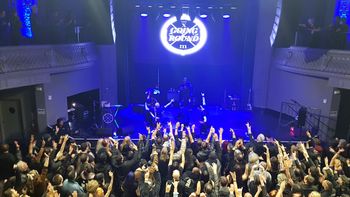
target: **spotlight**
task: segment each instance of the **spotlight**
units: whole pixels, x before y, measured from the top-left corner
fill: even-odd
[[[189,15],[184,13],[183,13],[180,18],[181,21],[191,21],[191,19]]]
[[[147,17],[149,15],[146,13],[141,13],[141,17]]]
[[[230,15],[229,14],[225,14],[224,13],[223,18],[226,19],[230,18]]]
[[[171,16],[169,13],[164,13],[163,16],[167,18]]]
[[[76,108],[76,103],[74,101],[72,104],[73,109],[75,106]]]
[[[200,17],[203,18],[207,18],[207,14],[201,14]]]
[[[136,8],[140,8],[140,5],[135,5]]]

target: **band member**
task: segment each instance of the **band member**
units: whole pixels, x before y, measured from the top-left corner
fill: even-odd
[[[145,117],[146,125],[151,127],[155,126],[155,124],[157,120],[156,111],[156,107],[160,105],[159,104],[157,100],[153,97],[153,91],[150,89],[146,91],[146,95],[145,108]]]
[[[168,103],[164,106],[162,107],[158,101],[157,100],[153,95],[153,91],[148,90],[146,93],[147,97],[146,96],[145,109],[145,117],[146,125],[148,126],[153,127],[157,124],[156,123],[160,121],[162,114],[163,110],[171,105],[174,101],[173,99]]]
[[[188,77],[184,77],[182,82],[180,86],[179,87],[179,103],[180,107],[185,107],[191,105],[193,101],[192,102],[192,98],[193,90],[192,85],[188,79],[186,78]]]
[[[59,120],[58,118],[55,125],[53,125],[52,130],[52,134],[51,132],[53,140],[55,140],[57,143],[60,137],[61,136],[66,134],[70,134],[70,129],[65,123],[63,118],[59,118]]]

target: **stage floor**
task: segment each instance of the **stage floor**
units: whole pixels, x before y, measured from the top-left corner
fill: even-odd
[[[213,126],[218,130],[220,127],[224,128],[223,140],[231,140],[231,134],[228,130],[231,128],[235,130],[237,137],[247,139],[249,139],[246,133],[246,128],[245,123],[250,122],[251,123],[254,136],[256,136],[262,132],[265,136],[272,137],[282,140],[296,140],[296,138],[291,138],[288,127],[283,128],[279,127],[279,113],[270,110],[254,109],[251,111],[238,111],[226,110],[219,107],[211,106],[213,107],[206,107],[208,124]],[[108,125],[104,124],[100,125],[105,131],[97,134],[92,132],[81,133],[78,137],[90,138],[93,137],[109,137],[115,135],[114,137],[121,138],[127,135],[134,139],[137,139],[139,133],[146,134],[145,123],[145,117],[143,108],[139,105],[131,105],[127,107],[121,107],[115,115],[115,121]],[[196,124],[196,137],[206,138],[206,134],[201,134],[199,130],[200,123],[199,122],[202,118],[202,112],[198,109],[186,109],[182,110],[178,108],[169,108],[163,111],[162,119],[163,125],[167,126],[166,122],[171,121],[174,126],[177,121],[185,122],[191,125]],[[119,130],[115,128],[119,126]]]

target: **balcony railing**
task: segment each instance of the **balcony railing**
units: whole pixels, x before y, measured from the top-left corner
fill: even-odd
[[[350,51],[336,50],[316,49],[312,48],[296,47],[292,47],[288,48],[281,48],[275,49],[274,54],[274,60],[276,64],[280,69],[297,73],[310,75],[312,76],[328,78],[335,77],[350,78]]]
[[[90,43],[81,43],[79,44],[55,45],[25,46],[0,47],[0,74],[6,74],[19,72],[32,71],[40,71],[52,73],[61,71],[67,69],[74,69],[80,67],[86,67],[91,65],[95,62],[96,58],[96,52],[95,45]]]

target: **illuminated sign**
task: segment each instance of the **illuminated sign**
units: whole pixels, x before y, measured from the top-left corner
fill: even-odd
[[[179,20],[175,16],[168,19],[163,25],[161,29],[160,36],[161,41],[164,47],[169,51],[175,54],[181,55],[183,56],[195,53],[201,49],[205,44],[207,40],[207,31],[205,26],[202,21],[196,18],[192,21],[189,16],[190,15],[183,14]]]

